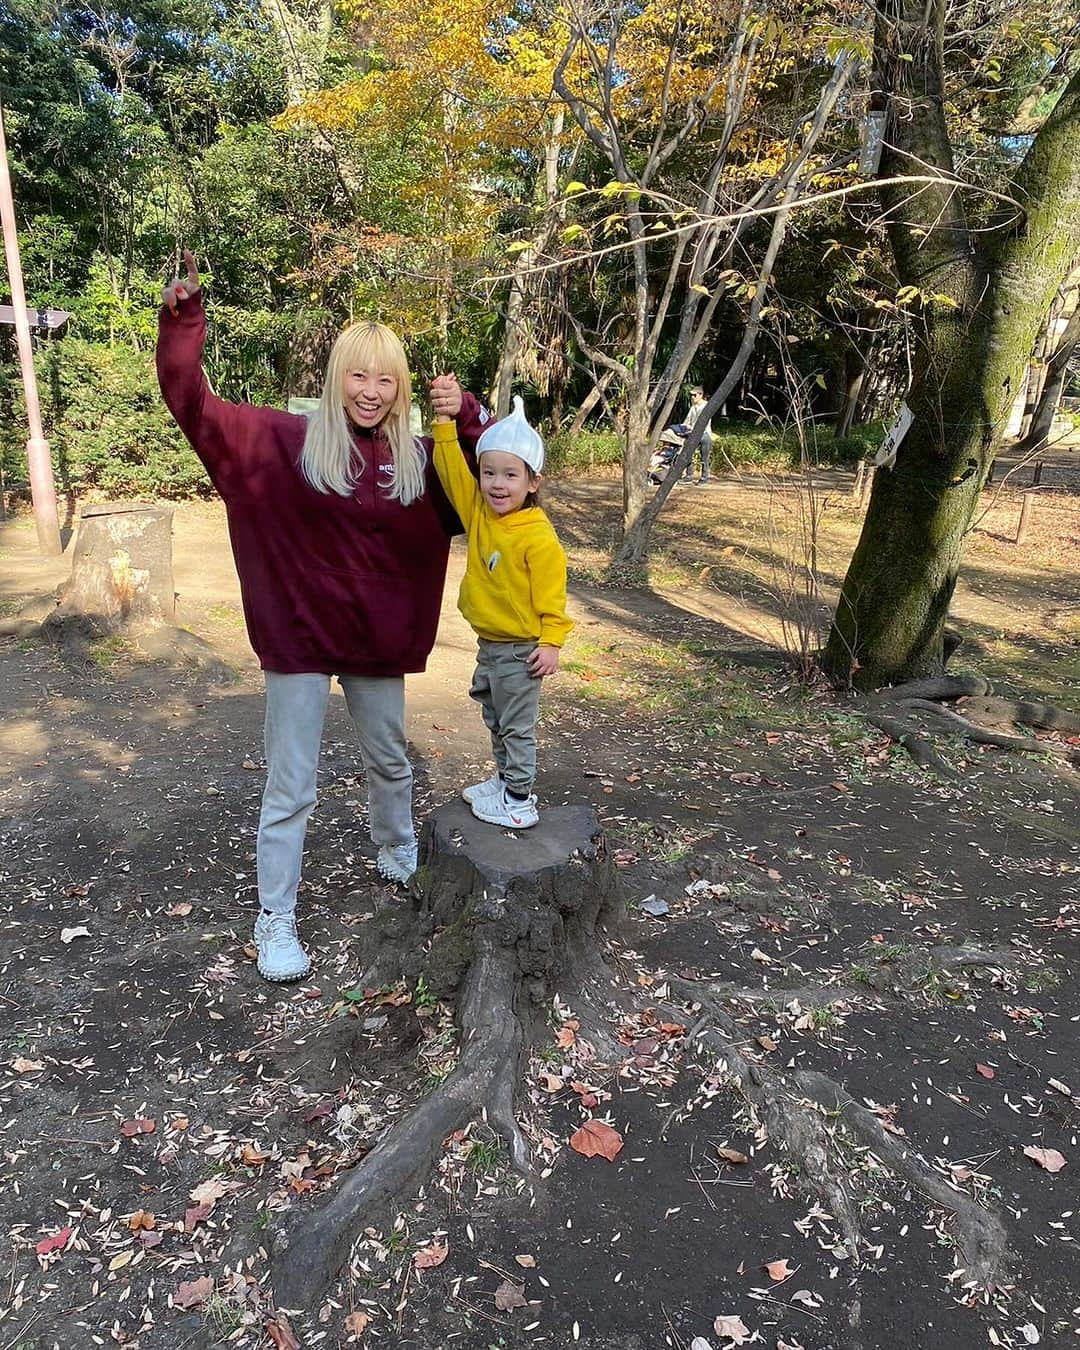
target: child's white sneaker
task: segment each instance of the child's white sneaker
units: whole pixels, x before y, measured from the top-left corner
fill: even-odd
[[[386,843],[380,847],[376,861],[377,870],[386,879],[408,884],[417,868],[418,854],[417,845],[415,841],[391,845]]]
[[[254,934],[257,951],[257,969],[265,979],[275,982],[288,982],[304,978],[311,969],[310,961],[298,938],[297,925],[294,913],[281,914],[262,911],[256,920]]]
[[[490,777],[478,783],[465,787],[461,792],[462,799],[470,804],[484,797],[495,794],[503,786],[499,775],[497,772]]]
[[[537,825],[539,817],[534,794],[520,801],[514,799],[507,791],[504,785],[498,791],[475,800],[471,804],[472,813],[480,820],[510,829],[525,829]]]

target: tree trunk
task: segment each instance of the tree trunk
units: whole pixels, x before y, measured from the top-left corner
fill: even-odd
[[[838,439],[845,437],[849,434],[854,423],[856,411],[865,377],[865,366],[863,358],[857,351],[850,349],[845,354],[843,370],[844,383],[841,406],[834,427],[834,436]]]
[[[822,663],[838,683],[873,687],[942,672],[944,662],[943,633],[967,531],[1043,320],[1080,247],[1080,72],[1074,74],[1017,172],[1010,196],[1027,207],[1022,223],[1013,215],[982,236],[969,232],[953,177],[941,80],[944,0],[932,0],[926,26],[922,0],[904,0],[901,23],[878,20],[878,59],[894,93],[893,150],[883,158],[882,176],[905,172],[912,159],[939,169],[943,180],[919,191],[882,189],[900,284],[918,286],[927,296],[917,323],[912,386],[906,400],[915,418],[891,468],[876,473],[868,512],[845,581]]]
[[[604,395],[614,376],[614,372],[609,370],[604,372],[593,388],[580,405],[569,430],[569,435],[574,435],[581,431],[589,415],[599,402],[604,401]]]

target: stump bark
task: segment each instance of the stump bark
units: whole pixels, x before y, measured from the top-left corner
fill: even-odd
[[[273,1238],[274,1297],[280,1309],[310,1308],[340,1271],[356,1238],[372,1223],[388,1216],[402,1196],[426,1177],[446,1137],[480,1114],[504,1137],[514,1169],[532,1179],[531,1153],[513,1114],[522,1055],[554,992],[571,991],[576,1003],[602,1000],[612,981],[601,951],[602,930],[615,928],[623,914],[616,869],[608,854],[595,810],[582,806],[553,807],[530,831],[515,834],[475,820],[468,807],[459,801],[437,811],[424,826],[420,842],[420,863],[407,905],[383,911],[369,927],[373,957],[362,982],[365,988],[422,976],[433,993],[444,998],[456,993],[460,1048],[458,1063],[448,1077],[396,1123],[326,1202],[295,1215]]]

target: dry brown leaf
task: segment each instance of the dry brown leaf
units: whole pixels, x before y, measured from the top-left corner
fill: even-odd
[[[978,1074],[982,1077],[988,1080],[993,1080],[995,1077],[995,1070],[989,1066],[977,1062],[975,1067]]]
[[[252,1166],[260,1166],[269,1159],[270,1154],[259,1150],[254,1146],[250,1144],[246,1144],[242,1147],[240,1156],[241,1160],[245,1165]]]
[[[717,1146],[717,1153],[720,1158],[729,1163],[734,1164],[744,1164],[748,1162],[748,1155],[738,1150],[731,1148]]]
[[[1029,1157],[1041,1167],[1051,1173],[1056,1173],[1066,1166],[1067,1159],[1057,1149],[1047,1149],[1036,1146],[1026,1146],[1023,1151],[1025,1156]]]
[[[277,1350],[301,1350],[301,1346],[285,1319],[267,1321],[265,1329]]]
[[[548,1073],[542,1073],[540,1076],[540,1084],[544,1091],[553,1094],[561,1090],[564,1084],[564,1080],[556,1075]]]
[[[213,1203],[205,1203],[186,1209],[184,1221],[184,1231],[191,1232],[197,1227],[198,1223],[209,1217],[213,1208]]]
[[[519,1254],[514,1257],[516,1263],[523,1268],[529,1269],[537,1267],[535,1257],[529,1254]]]
[[[354,1337],[362,1336],[374,1320],[372,1316],[365,1312],[357,1310],[348,1315],[344,1320],[345,1330]]]
[[[572,1149],[585,1157],[602,1156],[611,1163],[623,1148],[623,1139],[620,1133],[604,1122],[596,1119],[589,1119],[570,1137],[569,1144]]]
[[[561,1049],[568,1049],[576,1043],[576,1034],[580,1024],[576,1019],[568,1019],[560,1028],[556,1037],[556,1046]]]
[[[156,1227],[155,1214],[139,1209],[128,1218],[128,1227],[133,1233],[142,1230],[151,1230]]]
[[[228,1187],[218,1178],[210,1178],[193,1189],[189,1194],[191,1199],[198,1205],[212,1205],[227,1193]]]
[[[786,1258],[764,1263],[764,1268],[772,1280],[776,1282],[783,1282],[795,1273],[795,1269],[790,1266]]]
[[[509,1280],[503,1280],[495,1292],[494,1297],[495,1306],[499,1311],[510,1312],[517,1308],[529,1306],[523,1292],[524,1286]]]
[[[714,1330],[717,1335],[731,1339],[735,1344],[740,1346],[746,1343],[752,1334],[749,1329],[738,1315],[717,1316],[714,1322]]]
[[[422,1270],[438,1267],[446,1260],[449,1250],[448,1244],[433,1243],[418,1250],[414,1256],[415,1269]]]
[[[41,1070],[45,1067],[43,1062],[32,1060],[21,1055],[17,1055],[10,1063],[15,1072],[20,1073],[36,1072]]]
[[[208,1300],[214,1291],[214,1279],[210,1276],[203,1276],[193,1281],[181,1283],[173,1295],[173,1304],[178,1307],[186,1309],[200,1306]]]
[[[139,1118],[124,1122],[120,1125],[120,1133],[124,1136],[130,1138],[138,1135],[154,1133],[156,1129],[156,1123],[153,1119],[143,1118]]]

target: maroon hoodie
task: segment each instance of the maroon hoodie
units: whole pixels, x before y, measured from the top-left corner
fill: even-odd
[[[263,668],[272,672],[391,676],[423,670],[436,635],[451,535],[462,529],[443,492],[429,452],[425,492],[407,507],[387,494],[384,481],[393,457],[381,432],[355,430],[356,444],[365,466],[351,497],[313,489],[299,469],[307,419],[271,408],[229,403],[212,394],[201,365],[207,322],[199,297],[180,301],[179,317],[161,309],[156,367],[164,399],[224,500],[250,640]],[[488,418],[474,396],[466,393],[457,422],[460,439],[472,446]]]

